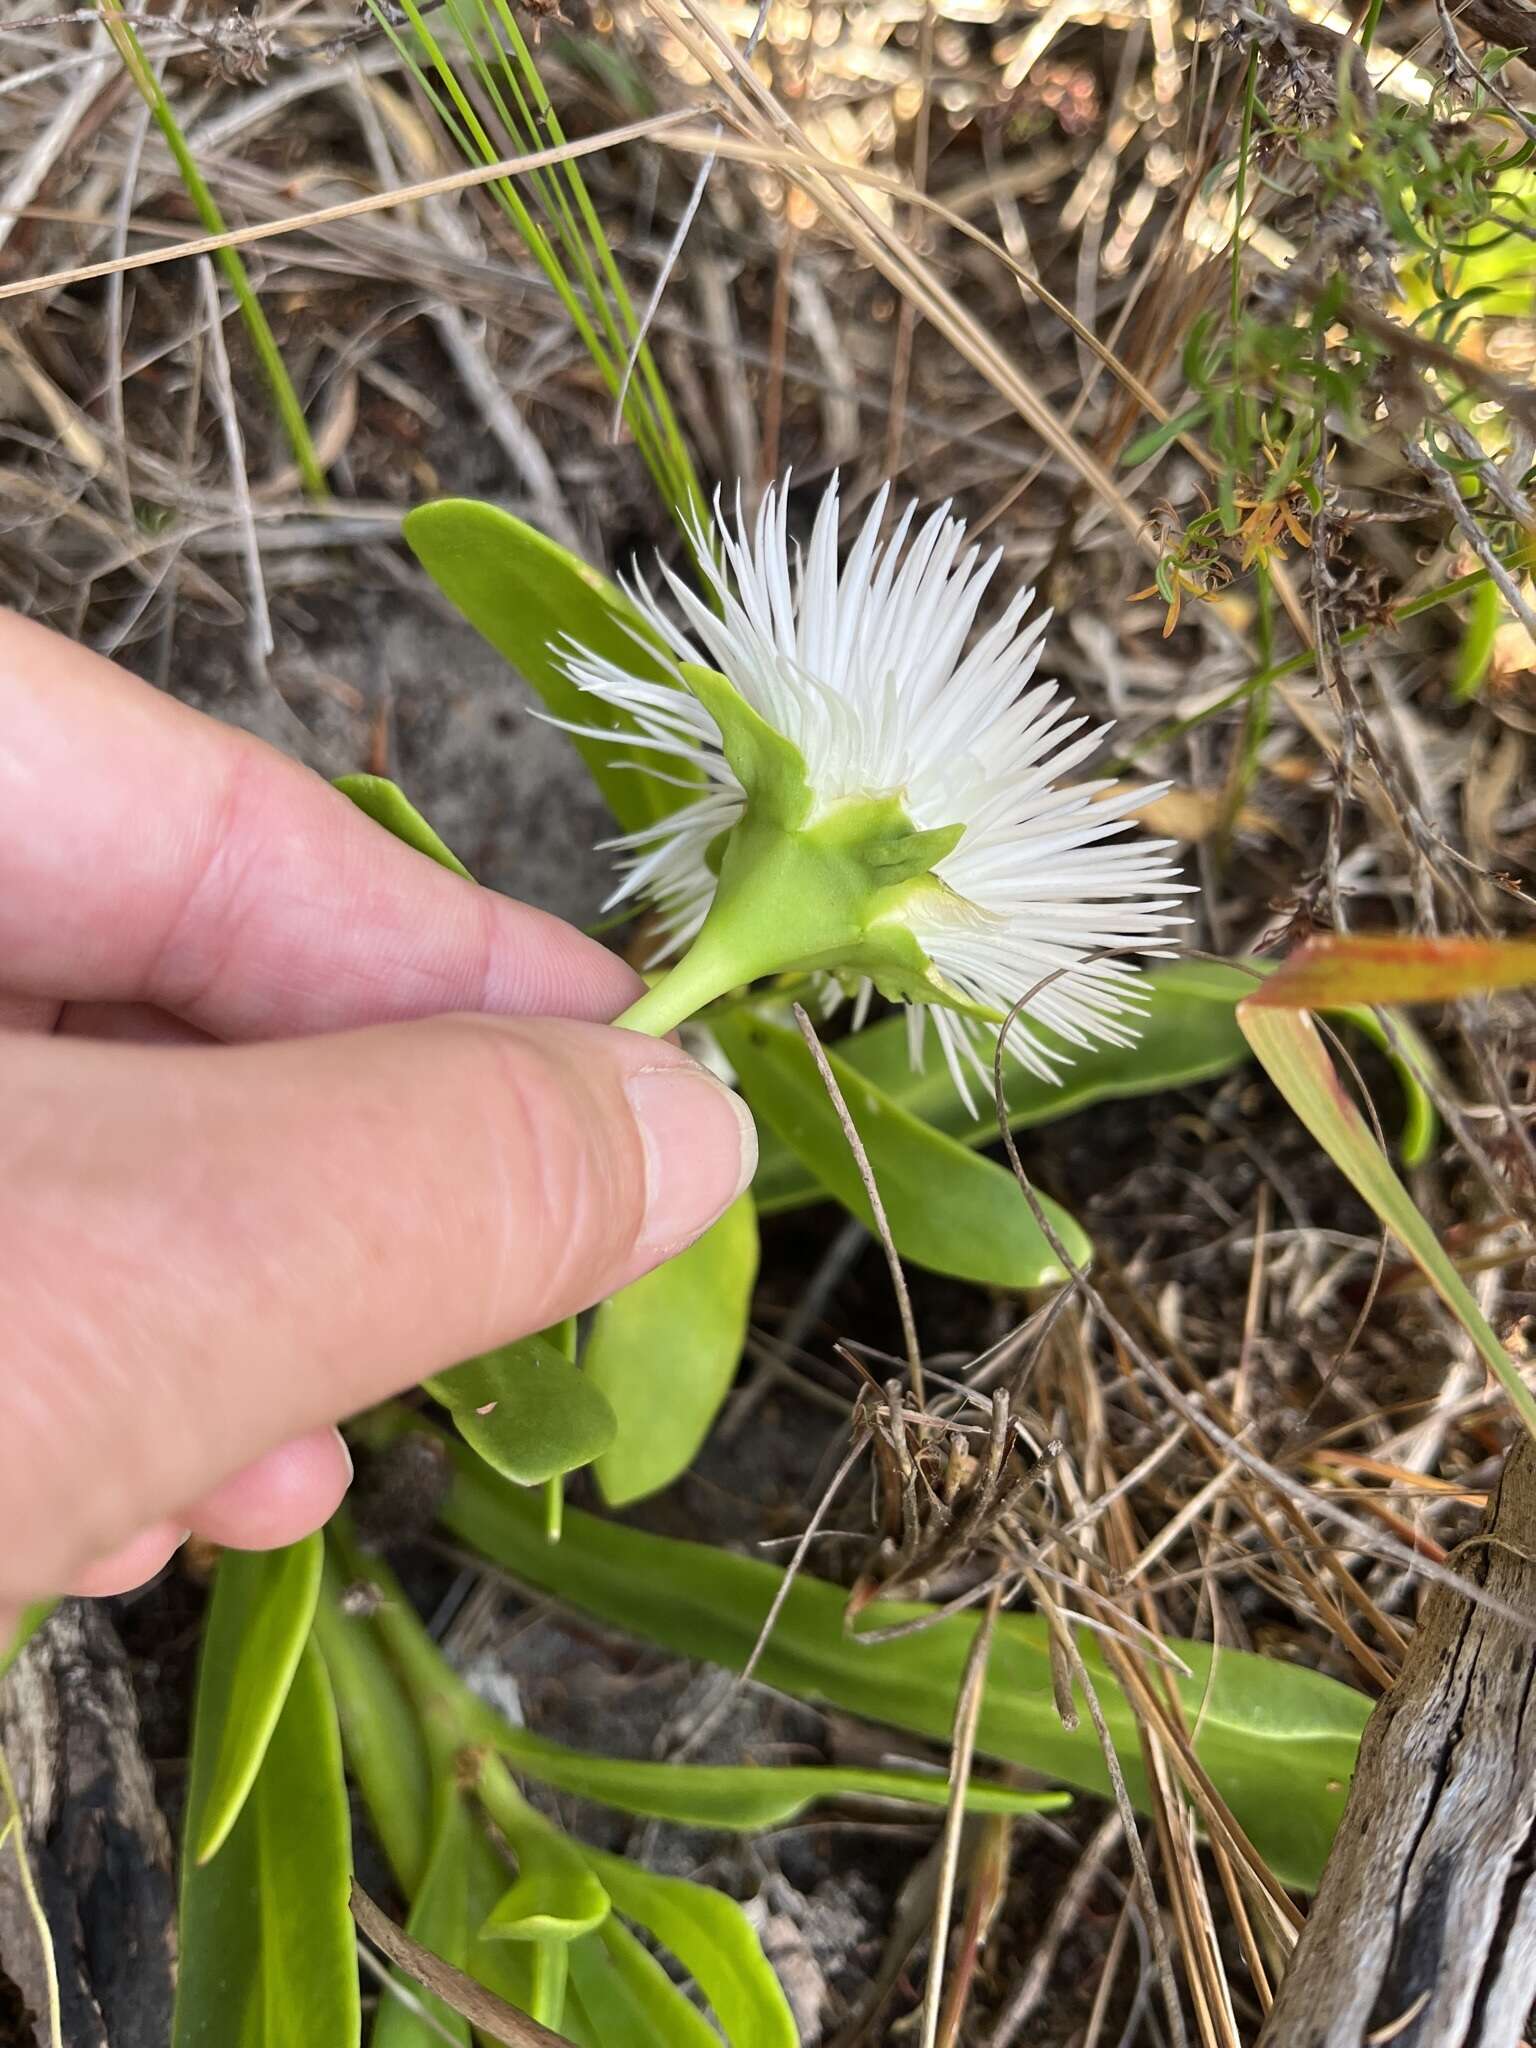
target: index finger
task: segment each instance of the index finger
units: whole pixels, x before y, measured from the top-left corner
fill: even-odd
[[[641,984],[616,956],[555,918],[465,882],[395,840],[315,774],[249,735],[202,716],[44,628],[0,612],[0,989],[7,997],[150,1002],[227,1041],[295,1036],[456,1010],[610,1018],[634,997]]]

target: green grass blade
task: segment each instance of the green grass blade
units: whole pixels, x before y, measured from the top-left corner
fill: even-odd
[[[0,1680],[4,1677],[25,1645],[48,1618],[58,1603],[54,1599],[30,1603],[23,1609],[14,1632],[7,1643],[0,1639]]]
[[[682,430],[649,346],[639,348],[634,375],[624,390],[625,363],[638,335],[637,316],[580,170],[569,162],[528,174],[529,191],[545,219],[541,223],[511,178],[496,179],[490,188],[559,298],[612,396],[624,389],[623,416],[666,507],[688,539],[705,506]],[[378,0],[368,2],[429,104],[466,160],[490,165],[504,156],[563,142],[565,135],[514,15],[500,0],[450,0],[446,15],[459,58],[429,24],[416,0],[401,0],[414,47],[388,17]],[[465,79],[474,79],[483,98],[486,119],[472,98]],[[499,140],[486,120],[504,131]]]
[[[223,247],[214,254],[237,302],[307,494],[321,500],[329,495],[326,480],[302,407],[273,334],[237,250]],[[130,23],[123,15],[100,5],[102,19],[133,82],[149,106],[205,230],[212,236],[227,233],[227,224],[197,164],[159,80]]]

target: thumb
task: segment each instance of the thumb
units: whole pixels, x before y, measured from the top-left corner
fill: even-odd
[[[311,1039],[238,1047],[165,1048],[9,1037],[0,1085],[0,1316],[9,1355],[0,1383],[0,1604],[55,1589],[77,1568],[279,1444],[602,1298],[685,1245],[719,1215],[751,1177],[757,1148],[746,1106],[675,1047],[594,1023],[449,1016]]]

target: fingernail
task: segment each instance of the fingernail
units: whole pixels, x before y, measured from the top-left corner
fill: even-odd
[[[758,1148],[755,1128],[745,1102],[699,1067],[691,1064],[644,1068],[631,1077],[625,1089],[644,1143],[646,1170],[646,1219],[640,1251],[655,1252],[681,1247],[705,1230],[748,1185],[756,1169]]]

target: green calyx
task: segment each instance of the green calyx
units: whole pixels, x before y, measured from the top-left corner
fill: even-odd
[[[945,891],[931,870],[961,840],[963,825],[918,831],[894,794],[848,799],[813,819],[814,796],[801,752],[762,719],[723,675],[689,666],[684,679],[719,727],[726,759],[747,793],[747,809],[709,854],[719,880],[707,919],[683,959],[617,1021],[630,1028],[661,1036],[728,991],[768,975],[821,970],[855,978],[866,976],[891,1000],[957,1002],[912,934],[908,919],[921,898]]]

